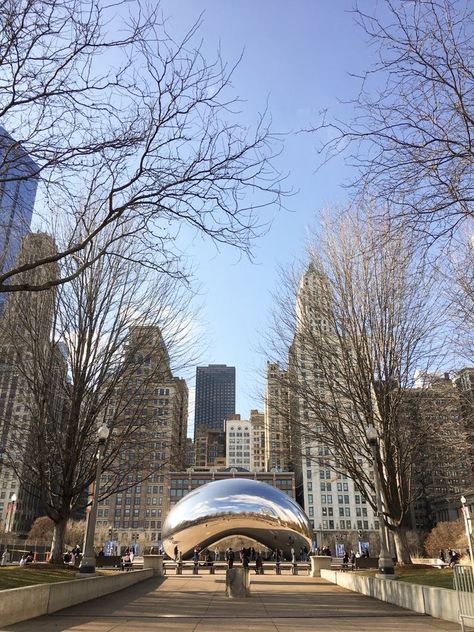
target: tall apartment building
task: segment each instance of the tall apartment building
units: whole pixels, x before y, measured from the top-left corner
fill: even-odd
[[[466,420],[463,415],[466,401],[462,387],[467,385],[468,372],[462,371],[453,384],[448,373],[442,377],[434,374],[425,375],[423,383],[418,388],[406,389],[403,412],[409,421],[421,428],[430,428],[437,435],[433,447],[427,441],[424,454],[416,464],[413,483],[418,492],[418,498],[414,504],[412,520],[414,529],[431,530],[438,522],[456,520],[459,516],[460,497],[474,489],[474,473],[472,469],[473,461],[469,462],[469,456],[473,452],[466,444]],[[440,444],[449,446],[449,458],[440,458]]]
[[[264,425],[265,459],[267,470],[271,471],[275,470],[284,471],[292,470],[290,415],[288,379],[287,372],[276,363],[267,362],[267,368],[264,407]]]
[[[122,492],[105,499],[98,505],[97,528],[112,529],[120,546],[135,543],[141,546],[159,546],[161,539],[161,526],[168,509],[168,496],[169,472],[186,466],[188,389],[185,381],[172,375],[167,352],[158,327],[134,327],[130,334],[130,353],[134,353],[133,376],[124,375],[122,388],[127,389],[133,384],[133,395],[122,413],[125,418],[138,414],[144,423],[139,429],[141,445],[148,445],[143,461],[134,465],[128,476],[129,487]],[[104,472],[104,484],[106,484],[108,473]]]
[[[35,370],[34,356],[42,352],[43,347],[50,344],[51,330],[54,311],[54,289],[42,292],[23,292],[9,295],[3,316],[0,320],[0,520],[9,531],[27,535],[32,522],[40,513],[39,494],[34,481],[29,480],[25,472],[21,470],[22,459],[27,458],[28,450],[36,448],[34,439],[30,436],[34,404],[25,370]],[[54,254],[56,250],[54,241],[48,234],[27,234],[23,241],[18,260],[19,265]],[[56,278],[59,272],[56,264],[49,264],[21,274],[23,282],[40,283]],[[61,404],[53,385],[50,394],[52,403],[59,408]],[[65,371],[65,365],[58,356],[57,368],[59,372]],[[20,471],[18,477],[12,466],[12,460]]]
[[[378,520],[366,499],[347,475],[335,469],[336,457],[318,434],[322,431],[312,413],[313,402],[309,402],[309,398],[315,401],[324,401],[326,384],[321,378],[317,360],[311,352],[319,344],[324,345],[326,354],[334,343],[325,314],[325,307],[331,299],[325,280],[314,266],[310,265],[300,282],[296,305],[297,326],[293,343],[290,350],[288,372],[292,394],[290,402],[292,427],[300,430],[300,457],[304,503],[304,507],[314,529],[317,544],[326,543],[333,547],[339,534],[357,531],[362,532],[364,538],[368,540],[368,532],[379,529]],[[365,466],[370,476],[371,466],[368,462]],[[347,442],[352,440],[348,435]]]
[[[38,167],[18,142],[13,139],[4,129],[0,127],[0,272],[10,269],[19,253],[23,237],[29,232],[36,194]],[[5,305],[6,297],[0,293],[0,314]]]
[[[226,430],[225,434],[226,440],[226,463],[228,468],[240,468],[252,472],[261,472],[265,471],[265,464],[264,447],[265,443],[263,414],[258,412],[258,410],[252,410],[249,421],[240,419],[240,415],[234,415],[231,419],[227,419],[225,423]]]
[[[224,420],[231,414],[235,414],[235,390],[236,386],[235,367],[224,365],[210,365],[196,368],[196,383],[194,427],[195,439],[200,428],[204,427],[224,431]]]

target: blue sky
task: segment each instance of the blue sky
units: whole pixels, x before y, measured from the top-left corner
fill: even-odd
[[[193,260],[201,289],[207,346],[200,364],[223,363],[236,366],[237,382],[237,410],[246,418],[251,408],[261,408],[265,357],[257,351],[262,331],[266,328],[272,307],[271,292],[276,289],[278,264],[286,265],[303,254],[308,227],[316,222],[318,211],[331,204],[343,202],[347,194],[342,185],[351,177],[342,160],[336,160],[316,171],[319,159],[316,150],[319,140],[312,136],[295,132],[318,122],[322,110],[327,109],[331,117],[350,111],[350,107],[340,105],[339,100],[348,100],[356,94],[359,83],[349,73],[359,73],[370,65],[372,51],[368,48],[365,35],[357,26],[351,13],[353,2],[345,0],[239,0],[164,0],[161,4],[170,32],[179,36],[203,13],[201,31],[204,51],[211,55],[220,47],[223,58],[233,63],[243,50],[243,58],[233,77],[234,93],[245,100],[242,121],[251,124],[268,103],[275,131],[288,133],[276,165],[283,172],[289,172],[287,183],[296,193],[286,201],[287,210],[270,209],[265,214],[266,219],[273,217],[271,230],[254,244],[254,264],[242,258],[234,250],[215,247],[199,239],[185,246]],[[377,1],[368,0],[363,7],[367,11],[378,6]],[[190,434],[193,417],[190,413]]]

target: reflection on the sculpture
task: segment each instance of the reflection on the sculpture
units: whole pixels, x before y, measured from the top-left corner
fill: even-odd
[[[309,520],[299,505],[285,493],[265,483],[241,478],[234,478],[210,482],[192,491],[176,504],[171,510],[163,526],[163,545],[167,554],[172,556],[176,545],[184,557],[189,556],[196,545],[206,548],[219,540],[232,535],[246,536],[254,539],[271,549],[279,548],[287,552],[293,546],[297,551],[304,547],[310,548],[313,534]]]

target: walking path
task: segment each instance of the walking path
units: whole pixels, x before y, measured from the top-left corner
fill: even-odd
[[[270,632],[300,632],[306,630],[363,632],[367,631],[386,632],[392,631],[417,632],[460,630],[458,625],[425,616],[348,591],[325,581],[304,576],[251,576],[251,598],[235,600],[225,598],[225,576],[194,576],[170,576],[164,579],[151,579],[120,592],[69,608],[52,615],[1,628],[2,631],[23,632],[145,632],[149,631],[168,632],[232,632],[249,631]]]

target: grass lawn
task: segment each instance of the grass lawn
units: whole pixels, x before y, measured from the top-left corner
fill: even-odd
[[[414,567],[396,567],[395,572],[398,581],[403,581],[411,583],[439,587],[444,588],[453,589],[453,572],[451,568],[445,568],[441,569],[424,567],[420,568]],[[375,574],[379,571],[375,571],[367,574]]]
[[[52,583],[76,579],[77,568],[65,568],[58,566],[42,565],[37,564],[20,568],[19,566],[10,566],[0,567],[0,590],[40,584]],[[97,571],[101,574],[108,574],[107,572]]]

